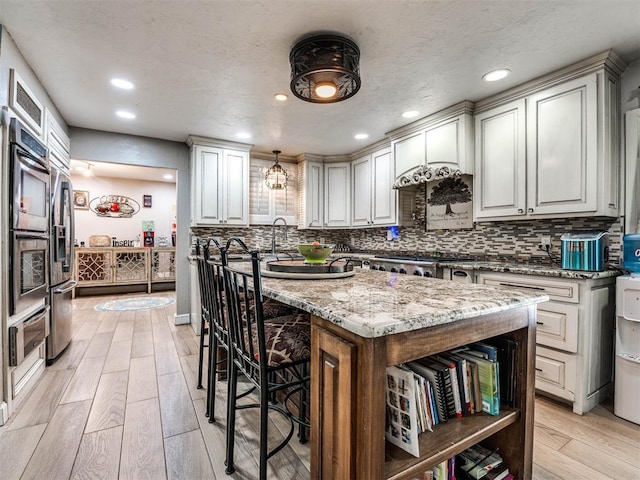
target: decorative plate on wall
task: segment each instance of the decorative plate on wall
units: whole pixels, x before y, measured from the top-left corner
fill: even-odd
[[[104,217],[129,218],[138,213],[140,209],[139,203],[133,199],[129,197],[121,195],[103,195],[103,196],[95,198],[90,202],[90,209],[99,216]]]

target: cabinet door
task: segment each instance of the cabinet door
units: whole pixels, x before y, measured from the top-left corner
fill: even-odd
[[[221,197],[219,189],[221,166],[223,155],[223,150],[219,148],[203,146],[195,146],[192,151],[193,182],[192,203],[193,220],[194,224],[215,225],[222,223],[222,210]]]
[[[89,250],[76,249],[76,263],[75,270],[77,277],[80,286],[96,284],[102,285],[107,284],[112,282],[112,256],[110,250],[98,250],[93,248]]]
[[[222,181],[218,184],[222,194],[223,217],[221,223],[228,225],[248,225],[249,212],[248,203],[249,167],[248,152],[229,150],[223,150],[223,158]]]
[[[519,100],[478,114],[475,119],[475,145],[476,151],[474,185],[474,218],[479,219],[490,217],[517,216],[526,214],[526,159],[525,100]]]
[[[324,219],[324,167],[323,163],[306,161],[301,168],[299,180],[299,190],[301,198],[301,207],[299,222],[299,228],[322,228]]]
[[[392,225],[397,223],[397,191],[393,189],[394,170],[390,148],[375,152],[371,157],[372,181],[371,206],[371,220],[373,225]]]
[[[419,132],[406,138],[394,142],[393,147],[395,170],[395,178],[399,177],[417,167],[425,164],[425,139],[424,132]]]
[[[114,251],[113,256],[114,276],[113,281],[117,283],[125,283],[144,282],[148,281],[148,258],[147,254],[150,249],[133,251]]]
[[[454,169],[459,169],[466,174],[473,174],[473,121],[470,114],[463,114],[427,128],[425,132],[426,156],[426,165],[436,168],[445,166]]]
[[[324,173],[325,181],[325,227],[349,227],[351,224],[351,193],[350,170],[350,162],[339,162],[341,163],[326,164]]]
[[[357,160],[352,163],[352,192],[353,196],[352,209],[352,226],[369,226],[372,221],[371,211],[372,209],[372,160],[370,154]]]
[[[530,215],[568,213],[597,211],[597,165],[597,89],[596,74],[592,74],[543,91],[527,98],[527,142],[528,176],[527,210]]]

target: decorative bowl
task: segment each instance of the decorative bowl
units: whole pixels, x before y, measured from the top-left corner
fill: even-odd
[[[333,251],[335,245],[317,244],[302,244],[297,246],[299,252],[305,259],[305,263],[312,264],[320,264],[325,263],[327,258]]]

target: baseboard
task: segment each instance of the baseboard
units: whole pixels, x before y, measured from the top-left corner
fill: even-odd
[[[8,406],[6,402],[2,402],[0,405],[0,426],[4,425],[7,422],[8,418]]]
[[[191,323],[191,317],[189,313],[185,314],[175,314],[174,319],[174,325],[186,325]]]

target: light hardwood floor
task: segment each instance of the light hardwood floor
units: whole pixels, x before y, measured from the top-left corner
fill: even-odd
[[[210,424],[204,415],[206,391],[196,389],[198,341],[191,327],[172,325],[176,306],[132,312],[98,312],[93,306],[109,297],[81,297],[74,300],[74,335],[71,345],[45,373],[6,425],[0,428],[0,479],[139,479],[257,479],[257,410],[248,408],[239,412],[236,436],[236,474],[230,477],[224,474],[224,434],[225,382],[219,382],[216,405],[216,424]],[[611,403],[605,403],[583,417],[574,415],[567,406],[539,397],[536,401],[533,478],[543,480],[574,479],[640,479],[640,427],[613,416]],[[302,480],[309,477],[309,448],[293,439],[288,446],[269,461],[270,478],[282,480]],[[288,424],[275,413],[272,417],[271,439],[275,445]],[[152,295],[173,295],[172,291]]]

